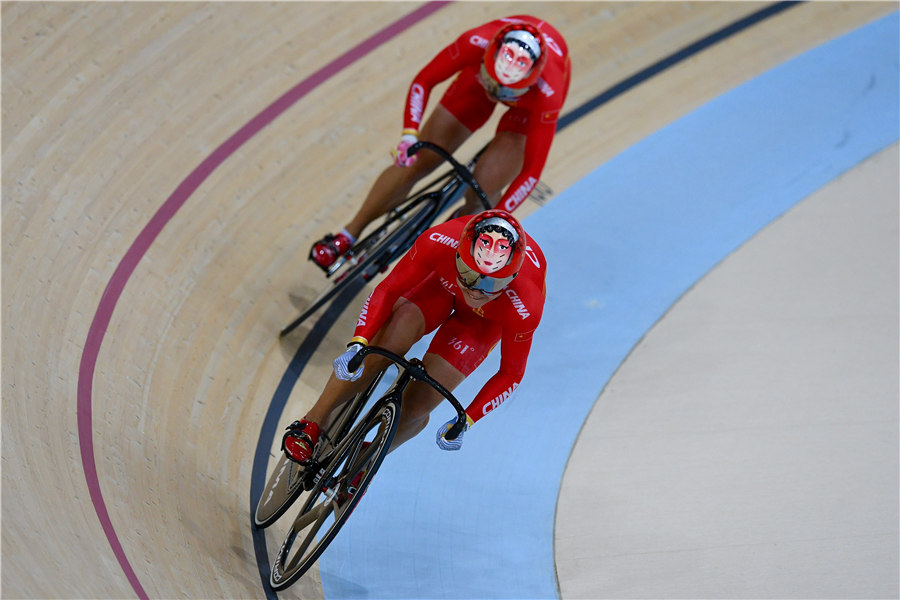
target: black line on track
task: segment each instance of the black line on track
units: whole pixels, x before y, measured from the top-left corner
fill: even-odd
[[[802,3],[800,0],[777,2],[747,16],[705,37],[666,57],[616,84],[608,89],[562,116],[558,121],[557,132],[561,131],[589,113],[606,103],[632,89],[652,77],[721,41],[787,9]]]
[[[275,437],[277,424],[292,390],[307,364],[333,325],[366,283],[358,279],[333,301],[318,319],[299,347],[282,378],[274,394],[262,426],[251,472],[250,502],[251,510],[250,518],[253,541],[259,572],[267,600],[277,599],[277,594],[269,587],[270,567],[264,531],[253,525],[253,513],[264,486],[270,448]],[[790,0],[771,4],[679,50],[616,84],[561,117],[558,122],[557,131],[561,131],[596,109],[667,69],[726,39],[792,7],[802,4],[807,0]]]
[[[262,425],[251,471],[250,500],[250,519],[253,543],[260,575],[267,599],[276,599],[276,595],[269,585],[269,580],[271,572],[264,530],[255,526],[253,514],[264,487],[270,449],[277,432],[278,422],[293,388],[309,361],[333,325],[367,282],[362,278],[357,278],[331,302],[317,320],[310,331],[304,338],[288,366],[273,396]]]

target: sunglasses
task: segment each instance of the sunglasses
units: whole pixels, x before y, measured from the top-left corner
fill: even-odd
[[[507,277],[497,278],[484,275],[466,265],[458,254],[456,260],[457,273],[459,282],[462,286],[470,290],[479,291],[486,294],[493,295],[499,294],[516,277],[516,273]]]

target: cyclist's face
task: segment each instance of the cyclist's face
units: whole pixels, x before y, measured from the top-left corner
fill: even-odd
[[[512,253],[512,248],[510,243],[502,234],[495,232],[481,232],[475,242],[473,257],[481,272],[486,274],[493,273],[503,268],[508,263]]]
[[[527,51],[516,43],[506,43],[501,46],[496,56],[494,68],[499,82],[503,85],[509,85],[520,81],[527,76],[534,63]]]

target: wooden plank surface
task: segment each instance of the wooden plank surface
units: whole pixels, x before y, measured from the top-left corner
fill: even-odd
[[[2,48],[3,594],[10,597],[131,597],[136,594],[102,528],[84,474],[77,397],[88,333],[111,279],[147,225],[192,173],[225,141],[279,97],[354,46],[418,7],[415,3],[155,3],[6,2],[2,6]],[[112,525],[140,585],[150,597],[260,597],[261,588],[250,537],[248,490],[252,455],[267,404],[305,329],[280,342],[276,332],[296,313],[288,294],[308,299],[323,282],[305,258],[311,241],[347,219],[385,163],[399,133],[403,94],[414,73],[432,54],[468,26],[523,10],[520,2],[460,2],[447,6],[326,80],[210,170],[137,261],[111,315],[90,386],[93,449],[100,488]],[[717,95],[805,50],[896,9],[896,3],[814,2],[799,5],[705,51],[628,91],[560,133],[542,179],[559,192],[617,153]],[[719,2],[533,2],[526,9],[554,23],[566,37],[574,57],[568,111],[624,79],[766,4]],[[314,400],[355,321],[355,308],[340,319],[292,394],[284,421],[300,416]],[[473,153],[489,136],[490,125],[461,150]],[[294,587],[285,597],[318,592]],[[537,208],[529,201],[522,216]]]

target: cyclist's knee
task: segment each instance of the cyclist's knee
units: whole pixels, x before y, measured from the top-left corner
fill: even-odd
[[[416,161],[409,167],[397,167],[405,170],[405,180],[409,183],[413,184],[434,171],[441,162],[440,158],[434,153],[427,149],[423,149],[418,152]]]
[[[410,417],[407,421],[407,427],[411,435],[413,437],[425,429],[430,419],[428,414],[423,415],[415,415]]]
[[[497,205],[503,191],[521,171],[524,163],[524,136],[507,132],[499,132],[476,164],[473,173],[475,178],[479,183],[493,206]],[[466,195],[467,206],[484,210],[475,194],[468,191]]]
[[[486,209],[479,196],[470,190],[467,190],[464,198],[464,205],[460,214],[455,216],[476,214]],[[500,198],[502,190],[498,190],[491,192],[484,190],[489,203],[492,208],[497,206]]]
[[[403,405],[401,419],[401,423],[408,433],[409,437],[413,437],[425,429],[430,420],[430,410],[426,410],[423,406],[411,399],[406,399]]]
[[[427,425],[432,411],[444,401],[444,397],[438,392],[426,384],[419,382],[413,382],[407,389],[404,398],[403,408],[404,418],[413,423],[420,424],[422,428]]]

